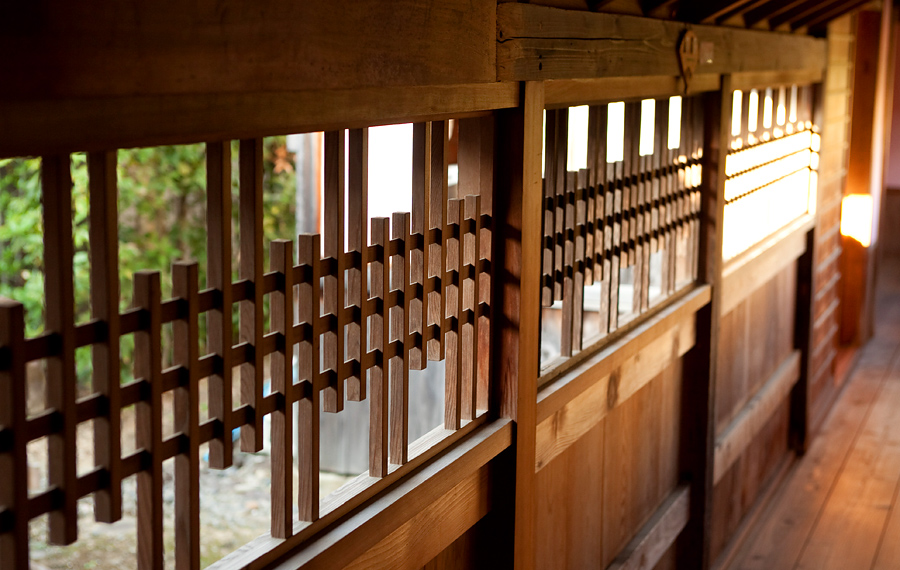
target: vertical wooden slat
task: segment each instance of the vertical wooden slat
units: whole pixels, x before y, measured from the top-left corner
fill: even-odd
[[[444,258],[447,238],[444,226],[447,214],[447,177],[449,142],[449,121],[436,121],[432,123],[431,138],[431,183],[425,201],[429,224],[426,228],[427,270],[425,277],[429,294],[426,303],[428,333],[426,337],[428,360],[437,361],[444,359],[443,335],[446,310],[443,292],[443,283],[445,262]]]
[[[408,292],[409,274],[407,259],[409,248],[410,215],[406,213],[394,213],[392,217],[392,238],[391,249],[397,248],[390,265],[392,288],[397,294],[398,300],[390,314],[391,340],[398,348],[394,361],[390,367],[390,462],[403,466],[408,460],[409,369],[407,355],[407,335],[409,296]]]
[[[270,243],[270,268],[281,275],[283,282],[270,296],[270,329],[283,336],[283,347],[271,354],[270,361],[272,393],[281,394],[281,405],[271,414],[271,533],[274,538],[289,538],[292,533],[293,511],[293,404],[294,400],[292,363],[295,343],[294,320],[293,242],[289,240],[275,240]]]
[[[347,271],[347,282],[349,303],[359,309],[358,318],[350,320],[347,329],[347,345],[348,359],[353,366],[349,372],[347,388],[347,398],[352,401],[363,401],[366,396],[366,374],[363,362],[366,349],[367,328],[368,246],[366,237],[368,222],[368,129],[354,129],[349,132],[348,221],[348,247],[351,252],[355,252],[354,263]]]
[[[62,508],[50,512],[50,544],[71,544],[77,540],[76,437],[77,419],[75,415],[76,387],[75,351],[72,212],[70,159],[68,155],[43,157],[41,164],[43,199],[46,323],[46,331],[58,333],[61,345],[58,356],[47,360],[47,408],[60,411],[62,419],[62,429],[49,437],[49,484],[58,488],[63,494]]]
[[[320,358],[320,340],[322,331],[320,297],[320,237],[316,234],[305,234],[298,237],[299,265],[304,268],[304,278],[298,285],[299,320],[305,328],[304,340],[299,344],[298,359],[298,388],[301,392],[298,402],[297,430],[298,496],[299,519],[303,521],[316,521],[319,516],[319,435],[320,391],[324,389]]]
[[[640,143],[643,118],[643,105],[641,105],[637,114],[636,130],[637,148],[635,161],[636,169],[633,173],[632,199],[631,206],[632,217],[630,238],[630,242],[632,247],[633,281],[632,314],[639,315],[641,308],[641,304],[644,294],[643,277],[646,267],[644,261],[644,220],[647,174],[649,167],[650,156],[641,154],[640,149]]]
[[[263,139],[240,140],[240,277],[253,283],[253,299],[240,302],[240,341],[249,343],[254,349],[252,360],[241,365],[241,392],[242,404],[249,405],[254,409],[253,422],[241,428],[241,449],[246,452],[259,452],[263,447],[263,411],[261,405],[263,394],[264,371],[262,350],[263,328],[263,272],[264,268],[262,215],[263,205]]]
[[[378,355],[377,364],[371,369],[370,402],[369,454],[369,476],[374,477],[385,477],[388,472],[388,445],[389,439],[388,428],[389,424],[388,411],[388,382],[390,361],[387,350],[390,343],[390,317],[387,299],[390,291],[390,230],[388,218],[372,218],[371,229],[371,242],[379,253],[372,261],[371,277],[372,298],[381,303],[382,311],[374,311],[370,331],[370,343],[373,352]]]
[[[209,441],[209,463],[211,468],[224,469],[232,464],[233,447],[232,432],[232,365],[231,350],[233,341],[231,280],[232,258],[231,251],[232,213],[231,141],[217,141],[206,144],[207,184],[207,286],[218,291],[220,305],[207,312],[208,351],[218,356],[222,368],[208,378],[209,417],[222,423],[222,436]]]
[[[696,168],[698,172],[709,174],[709,168],[700,161],[705,157],[704,148],[706,140],[703,134],[705,127],[705,117],[709,114],[703,102],[702,97],[693,97],[692,121],[693,145],[692,155],[696,157],[697,163]],[[691,277],[696,280],[700,274],[700,259],[701,253],[699,237],[700,214],[702,210],[701,203],[701,192],[702,178],[707,174],[703,174],[700,178],[699,183],[692,182],[690,215],[692,228],[691,243],[693,252],[691,269],[692,267]],[[724,169],[724,156],[722,161]]]
[[[458,157],[459,169],[459,196],[468,200],[476,196],[474,228],[474,237],[476,257],[474,262],[475,304],[473,308],[476,340],[476,355],[483,355],[473,358],[477,380],[475,409],[488,409],[490,359],[483,356],[489,354],[490,338],[490,318],[489,314],[491,277],[486,271],[489,266],[491,242],[490,222],[492,210],[492,196],[494,185],[494,155],[493,140],[495,129],[495,116],[487,116],[460,120],[460,133]]]
[[[589,170],[583,169],[578,172],[574,194],[575,226],[574,244],[573,287],[573,309],[572,338],[573,350],[578,351],[582,350],[585,276],[586,268],[587,206],[586,194],[590,192],[588,182]]]
[[[430,278],[430,258],[433,236],[431,232],[432,148],[432,122],[414,123],[413,134],[413,169],[412,192],[411,235],[415,235],[417,240],[421,240],[421,249],[417,248],[411,261],[413,265],[411,273],[413,281],[422,285],[422,297],[410,306],[414,314],[411,319],[420,326],[425,356],[419,364],[423,367],[428,359],[433,359],[429,354],[440,354],[436,348],[439,343],[435,338],[429,315],[429,303],[432,298],[436,281]]]
[[[556,235],[555,226],[556,165],[557,155],[555,150],[557,135],[557,111],[550,111],[544,111],[546,118],[545,132],[543,194],[542,209],[543,213],[542,222],[543,231],[542,254],[542,279],[541,300],[542,306],[549,307],[554,303],[554,289],[553,280],[555,263],[554,259]]]
[[[173,296],[181,300],[186,309],[186,317],[173,322],[174,364],[187,369],[188,386],[179,386],[174,391],[175,430],[188,437],[187,453],[179,453],[175,458],[175,554],[176,568],[180,570],[198,570],[200,566],[199,439],[199,378],[197,370],[199,349],[198,296],[198,268],[195,262],[180,261],[173,264]]]
[[[562,275],[563,279],[562,296],[562,322],[560,352],[562,357],[571,357],[573,352],[574,293],[574,273],[573,269],[575,260],[574,254],[575,212],[575,187],[577,183],[577,172],[565,171],[563,196],[564,214],[562,238]]]
[[[105,396],[108,403],[108,413],[94,421],[94,451],[95,465],[106,469],[109,475],[109,486],[94,494],[95,520],[111,523],[122,517],[121,468],[121,411],[119,359],[120,344],[119,305],[117,188],[116,172],[117,155],[114,151],[87,154],[90,198],[91,296],[92,317],[106,323],[106,339],[92,346],[93,391]]]
[[[161,570],[163,566],[163,522],[162,423],[161,324],[161,298],[159,273],[150,271],[139,271],[134,274],[134,307],[142,309],[146,319],[146,326],[135,333],[134,376],[149,381],[151,399],[140,401],[135,407],[136,427],[136,447],[149,452],[151,456],[150,468],[137,473],[137,537],[138,569],[143,570]]]
[[[444,289],[449,324],[444,332],[445,351],[445,380],[444,429],[455,430],[460,428],[462,398],[461,371],[462,359],[460,337],[460,302],[462,297],[461,290],[461,270],[462,236],[460,220],[461,214],[461,204],[459,200],[451,200],[448,205],[446,231],[449,236],[457,236],[447,240],[445,284]]]
[[[460,329],[462,344],[470,356],[463,360],[464,386],[464,394],[462,400],[463,414],[462,419],[471,420],[476,417],[478,405],[478,365],[481,353],[479,349],[479,321],[478,310],[480,291],[480,277],[479,272],[481,199],[479,195],[466,195],[465,200],[465,214],[467,229],[464,248],[467,279],[463,291],[463,300],[461,312],[466,311],[466,325]]]
[[[344,250],[345,158],[345,130],[325,132],[325,150],[324,237],[324,257],[335,260],[334,270],[324,277],[324,310],[326,314],[335,315],[338,328],[325,332],[322,342],[324,347],[323,360],[324,368],[333,372],[329,386],[325,388],[324,408],[325,412],[338,412],[343,410],[344,400],[343,366],[344,358],[344,327],[346,323],[344,308],[344,289],[345,261]]]
[[[555,205],[554,224],[554,300],[563,300],[564,296],[565,248],[566,221],[567,155],[568,131],[568,108],[555,110],[557,116],[555,148],[555,175],[554,201]]]
[[[626,127],[623,142],[623,147],[626,151],[622,160],[607,166],[607,177],[609,190],[607,194],[607,212],[613,221],[611,230],[607,236],[610,244],[607,249],[610,260],[609,268],[608,291],[604,296],[608,301],[608,318],[606,322],[608,332],[614,332],[618,327],[618,296],[621,260],[623,252],[622,244],[623,238],[623,219],[624,215],[623,206],[625,162],[629,155],[628,151],[629,131]],[[626,126],[627,124],[627,107],[626,105]]]
[[[27,568],[29,561],[29,515],[27,507],[28,497],[28,465],[26,423],[27,413],[27,388],[24,349],[24,312],[22,304],[0,297],[0,361],[6,360],[6,366],[0,366],[0,426],[12,430],[12,449],[7,453],[0,453],[0,505],[12,511],[13,523],[12,531],[6,534],[0,533],[0,561],[12,568]]]

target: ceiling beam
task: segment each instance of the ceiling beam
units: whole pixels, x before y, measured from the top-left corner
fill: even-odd
[[[842,16],[868,3],[871,0],[852,0],[848,2],[843,2],[839,5],[826,10],[821,11],[805,20],[807,21],[797,22],[795,26],[792,23],[792,28],[796,29],[802,26],[806,26],[810,29],[824,26],[829,22]]]
[[[769,0],[769,1],[755,9],[748,11],[744,17],[746,26],[750,27],[761,21],[770,19],[776,16],[794,8],[798,5],[802,4],[805,0]]]
[[[807,0],[789,10],[769,18],[769,24],[773,29],[786,23],[792,25],[796,22],[801,21],[812,14],[819,12],[824,7],[829,8],[844,2],[846,0],[833,0],[830,2],[822,2],[822,0]]]
[[[714,23],[722,16],[730,12],[739,11],[745,6],[752,3],[754,0],[709,0],[702,2],[684,2],[685,10],[686,20],[696,23]]]
[[[741,5],[740,6],[734,5],[726,12],[716,17],[715,23],[720,24],[728,20],[737,16],[742,15],[767,3],[770,0],[750,0],[749,2]]]

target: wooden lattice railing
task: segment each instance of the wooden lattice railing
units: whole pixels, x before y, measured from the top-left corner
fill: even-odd
[[[813,124],[814,87],[793,85],[756,90],[736,91],[733,100],[731,133],[732,139],[726,158],[726,166],[723,257],[727,260],[733,258],[807,212],[814,213],[816,192],[819,142],[818,127]]]
[[[425,443],[447,446],[461,426],[485,417],[489,390],[488,354],[490,318],[491,179],[462,172],[456,198],[447,195],[449,123],[444,120],[413,125],[413,211],[382,218],[369,219],[367,211],[368,132],[366,128],[325,133],[323,234],[271,241],[268,272],[263,266],[262,138],[241,140],[239,150],[239,280],[233,282],[231,141],[207,143],[207,288],[201,289],[196,261],[174,262],[171,300],[162,300],[159,272],[135,272],[133,308],[119,313],[116,151],[88,153],[92,321],[75,325],[73,281],[72,184],[69,155],[42,157],[41,170],[44,219],[46,333],[26,339],[23,306],[14,300],[0,299],[0,546],[2,567],[28,567],[29,521],[49,513],[50,543],[69,544],[77,540],[77,500],[93,494],[97,521],[114,522],[122,517],[122,479],[137,476],[138,568],[163,567],[163,461],[175,459],[175,561],[178,568],[199,568],[200,530],[199,478],[200,446],[208,442],[210,467],[224,469],[233,463],[232,429],[240,428],[240,449],[251,453],[263,449],[263,420],[271,417],[271,536],[278,538],[313,534],[321,517],[340,508],[356,487],[319,507],[319,412],[340,413],[346,400],[370,402],[368,488],[384,486],[404,474],[411,455],[408,433],[409,371],[424,369],[428,361],[445,360],[445,431]],[[26,413],[26,364],[42,359],[47,361],[47,410],[31,418]],[[28,489],[28,442],[49,438],[49,488],[31,496]],[[94,425],[95,469],[78,476],[76,469],[76,429],[90,420]],[[92,395],[76,400],[76,348],[92,347]],[[134,381],[120,386],[120,338],[135,335]],[[121,411],[136,405],[136,453],[122,456]],[[163,438],[163,394],[173,391],[175,435]],[[163,324],[172,323],[174,366],[163,368]],[[200,420],[200,379],[208,378],[209,420]],[[208,354],[200,347],[199,318],[207,317]],[[271,393],[264,395],[264,358],[270,357]],[[239,305],[238,344],[233,344],[232,306]],[[489,116],[462,120],[462,129],[478,128]],[[474,151],[490,159],[491,141]],[[240,403],[233,401],[232,383],[240,382]],[[269,298],[268,331],[262,309]],[[294,471],[299,474],[295,512]],[[296,378],[292,354],[299,347]]]
[[[599,325],[593,335],[605,336],[694,280],[697,272],[699,194],[703,137],[703,110],[700,96],[655,100],[655,118],[644,120],[651,133],[642,146],[642,102],[638,101],[590,106],[587,131],[587,167],[573,172],[567,169],[569,108],[548,110],[546,116],[544,199],[544,232],[542,306],[548,308],[561,301],[559,353],[564,359],[582,350],[593,339],[585,338],[585,286],[600,285],[598,306],[590,309],[599,312]],[[632,302],[625,308],[620,301],[620,271],[630,268],[633,272]],[[620,135],[607,128],[612,105],[624,106],[624,124]],[[654,291],[651,295],[651,257],[659,254],[659,269],[653,272]],[[653,148],[641,150],[649,139]]]

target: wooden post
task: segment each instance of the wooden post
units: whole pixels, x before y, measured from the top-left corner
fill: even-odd
[[[316,234],[301,234],[298,239],[298,262],[305,270],[305,275],[298,288],[299,313],[298,317],[301,324],[305,324],[304,340],[300,344],[298,356],[298,373],[300,384],[297,388],[302,392],[298,402],[297,435],[298,447],[298,507],[300,520],[313,522],[319,518],[319,459],[320,391],[324,390],[320,359],[320,339],[322,328],[320,293],[320,237]]]
[[[800,365],[799,378],[792,389],[790,397],[790,424],[789,441],[791,446],[798,455],[802,455],[806,452],[809,442],[809,424],[810,420],[809,399],[809,386],[811,370],[810,364],[813,321],[812,309],[815,280],[814,260],[815,230],[811,230],[806,237],[806,250],[797,261],[796,300],[794,335],[794,347],[800,350]]]
[[[712,300],[696,314],[696,344],[684,357],[680,455],[681,476],[690,484],[690,519],[678,542],[678,568],[706,570],[710,565],[710,546],[715,433],[714,407],[720,309],[725,167],[725,158],[730,138],[731,96],[731,76],[723,76],[721,91],[703,95],[704,120],[701,195],[699,234],[698,280],[712,285]]]
[[[497,171],[506,173],[496,180],[494,214],[497,222],[493,239],[495,271],[494,280],[493,367],[497,376],[494,388],[494,408],[503,416],[516,421],[514,522],[513,541],[515,569],[529,570],[535,567],[535,501],[534,494],[537,378],[539,373],[539,338],[541,298],[542,200],[540,167],[542,139],[543,83],[526,81],[522,88],[522,102],[518,108],[498,113]]]

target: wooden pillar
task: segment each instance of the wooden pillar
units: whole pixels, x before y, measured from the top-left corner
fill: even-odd
[[[698,280],[712,285],[711,301],[696,314],[696,344],[684,357],[680,458],[681,477],[690,485],[690,519],[681,536],[678,545],[678,569],[706,569],[710,567],[710,546],[715,438],[715,394],[719,323],[720,319],[724,199],[725,159],[730,139],[732,88],[731,76],[727,75],[722,78],[721,91],[703,94],[704,122],[698,272]]]
[[[807,232],[805,253],[797,260],[796,301],[794,335],[794,347],[800,350],[800,363],[799,378],[792,389],[790,397],[790,411],[789,442],[794,451],[800,455],[805,454],[809,441],[809,385],[811,372],[810,359],[813,322],[812,315],[812,308],[815,274],[814,267],[815,229]]]
[[[497,375],[491,409],[499,410],[500,416],[512,418],[516,425],[515,448],[515,488],[512,510],[514,567],[521,570],[533,569],[535,565],[535,515],[534,482],[537,379],[539,372],[540,289],[542,193],[541,183],[542,121],[544,91],[542,82],[523,83],[519,108],[501,111],[498,115],[496,172],[504,172],[496,179],[494,208],[496,237],[493,241],[496,267],[494,274],[494,340],[493,369]]]

